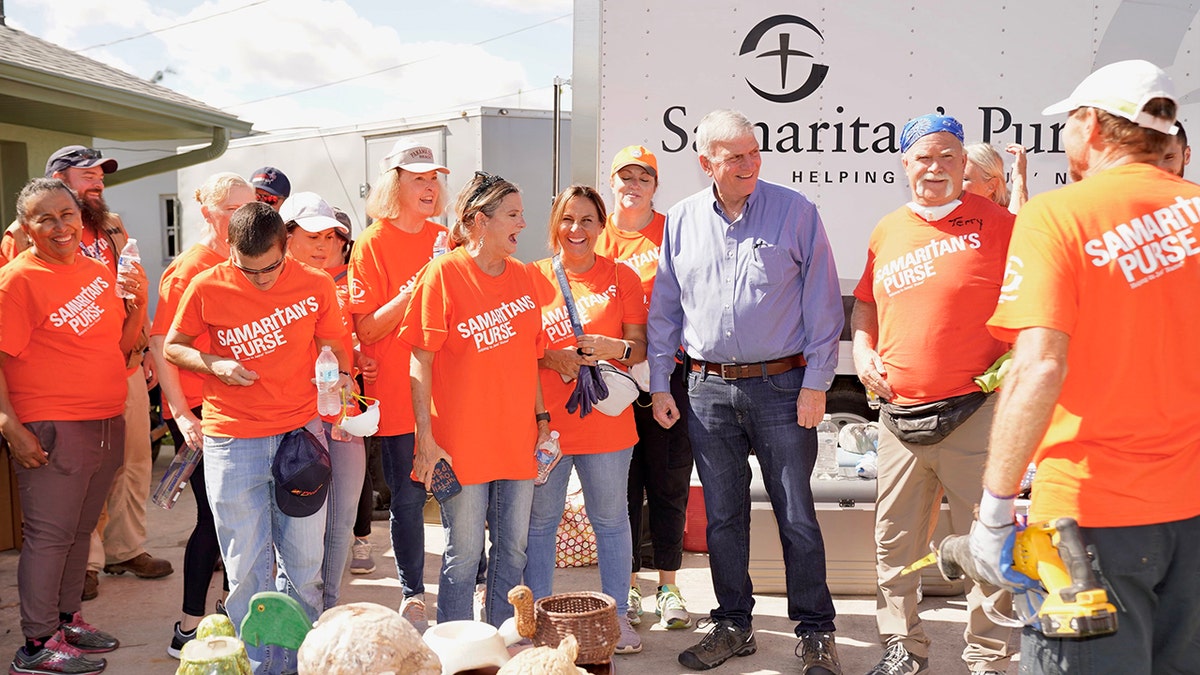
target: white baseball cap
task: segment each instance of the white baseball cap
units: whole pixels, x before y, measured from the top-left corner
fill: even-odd
[[[389,153],[383,159],[381,163],[381,170],[386,171],[397,168],[416,173],[423,173],[435,170],[448,175],[449,169],[435,161],[434,154],[431,148],[407,139],[401,139],[394,145]]]
[[[1154,98],[1167,98],[1177,103],[1171,78],[1161,69],[1146,60],[1127,60],[1110,64],[1098,69],[1085,78],[1075,89],[1069,97],[1044,109],[1042,115],[1055,115],[1069,112],[1082,107],[1097,108],[1129,120],[1142,127],[1169,134],[1176,133],[1174,118],[1168,119],[1153,116],[1142,111],[1146,104]]]
[[[316,193],[310,192],[300,192],[291,195],[280,207],[280,217],[286,222],[294,222],[301,228],[308,232],[317,233],[332,228],[348,234],[349,230],[346,226],[336,219],[332,207]]]

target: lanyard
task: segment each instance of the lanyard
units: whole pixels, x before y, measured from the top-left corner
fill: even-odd
[[[584,332],[581,323],[578,312],[560,256],[556,254],[552,258],[552,264],[566,304],[573,332],[577,338],[583,336]]]

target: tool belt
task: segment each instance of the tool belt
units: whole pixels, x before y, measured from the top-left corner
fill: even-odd
[[[694,372],[702,372],[717,375],[726,380],[733,380],[774,375],[782,373],[792,369],[806,366],[806,361],[802,353],[769,361],[741,364],[736,363],[726,364],[708,362],[692,359],[690,370]]]
[[[880,403],[880,419],[889,430],[905,443],[920,445],[931,445],[941,442],[983,405],[988,395],[980,391],[976,391],[942,400],[928,403],[904,406],[885,402]]]

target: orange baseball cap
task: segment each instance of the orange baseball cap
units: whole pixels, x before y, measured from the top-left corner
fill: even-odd
[[[615,175],[621,168],[632,165],[636,165],[645,169],[657,178],[658,169],[655,155],[642,145],[631,145],[623,148],[619,151],[613,160],[610,175]]]

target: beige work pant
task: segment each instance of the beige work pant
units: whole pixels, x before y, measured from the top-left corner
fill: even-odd
[[[952,533],[968,534],[982,491],[982,475],[987,454],[987,445],[997,398],[991,395],[978,411],[940,443],[933,445],[904,444],[881,423],[879,428],[878,471],[875,538],[879,589],[877,596],[877,620],[881,643],[887,646],[898,643],[915,656],[928,657],[930,640],[918,615],[917,596],[919,574],[900,575],[901,570],[929,553],[929,544],[943,497],[949,502]],[[962,658],[971,670],[1006,670],[1010,655],[1007,647],[1010,629],[997,626],[985,616],[981,603],[989,597],[1002,614],[1011,615],[1011,595],[996,587],[968,582],[968,618],[964,636],[966,643]]]
[[[150,480],[152,468],[148,393],[143,369],[139,366],[128,379],[128,391],[124,415],[125,425],[124,463],[113,479],[106,503],[96,527],[91,536],[87,570],[98,571],[105,565],[127,561],[143,553],[146,539],[146,506],[150,490]]]

